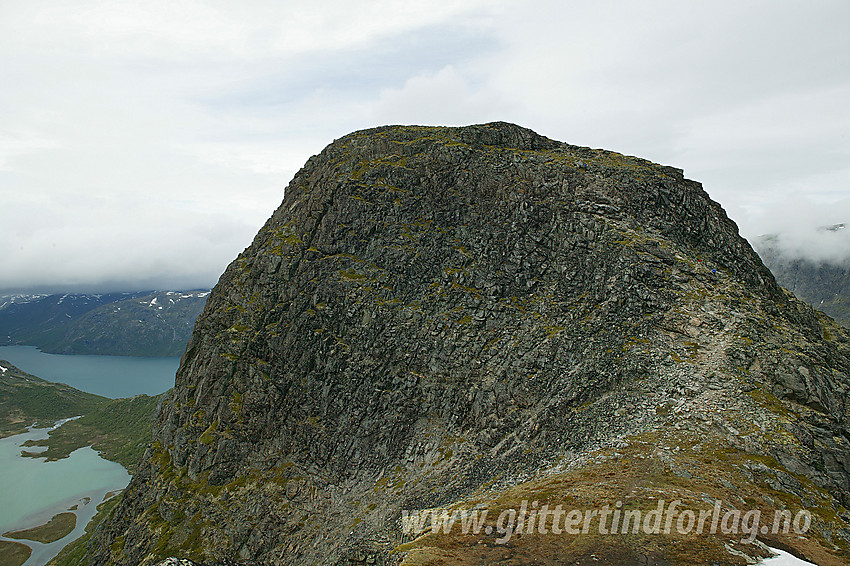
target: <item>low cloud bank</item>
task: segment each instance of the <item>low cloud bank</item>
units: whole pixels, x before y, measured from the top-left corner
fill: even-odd
[[[840,265],[850,262],[850,198],[826,204],[803,199],[791,199],[767,206],[765,211],[753,225],[753,231],[762,235],[750,239],[757,251],[768,250],[789,259],[806,259],[817,262]]]

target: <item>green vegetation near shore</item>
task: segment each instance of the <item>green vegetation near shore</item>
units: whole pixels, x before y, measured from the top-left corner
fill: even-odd
[[[33,528],[22,530],[4,533],[4,536],[8,538],[29,540],[47,544],[60,540],[72,532],[76,526],[76,514],[69,512],[65,512],[56,515],[45,524]]]
[[[7,361],[0,360],[0,365],[7,370],[0,373],[0,438],[22,433],[34,424],[41,428],[51,427],[58,420],[73,417],[79,417],[50,432],[48,439],[26,442],[24,447],[47,446],[46,451],[23,453],[26,456],[55,460],[66,457],[76,449],[90,445],[105,458],[116,462],[133,472],[150,439],[151,423],[162,396],[139,395],[131,398],[111,399],[83,392],[64,384],[49,382],[20,370]],[[118,496],[110,498],[98,506],[98,512],[86,527],[86,534],[66,547],[49,564],[62,566],[77,566],[86,562],[86,545],[97,524],[112,511],[122,497]],[[73,513],[60,513],[45,525],[4,535],[13,538],[49,542],[61,539],[75,529],[76,517]],[[32,553],[30,547],[16,542],[0,541],[0,566],[22,566]]]
[[[7,541],[0,541],[0,566],[20,566],[28,560],[32,552],[31,548],[23,544]]]
[[[45,458],[49,461],[64,458],[76,449],[90,445],[104,457],[120,464],[132,472],[145,450],[150,439],[151,422],[161,396],[140,395],[130,398],[113,400],[79,419],[74,420],[51,432],[47,439],[25,443],[24,447],[47,446],[47,450],[31,454],[34,457]]]
[[[162,395],[156,396],[139,395],[131,398],[112,399],[79,391],[64,384],[49,382],[22,371],[6,361],[0,361],[0,366],[7,368],[0,379],[0,437],[23,433],[34,423],[39,427],[49,427],[62,418],[81,416],[50,432],[48,439],[26,442],[25,447],[46,446],[47,450],[39,452],[24,452],[25,456],[54,460],[66,457],[76,449],[90,445],[107,459],[117,462],[132,472],[150,440],[150,424]]]
[[[110,515],[113,510],[121,499],[120,495],[106,500],[97,507],[97,513],[86,527],[84,535],[63,548],[58,555],[48,562],[47,566],[78,566],[86,563],[87,547],[91,535],[103,519]]]
[[[0,367],[7,368],[0,376],[0,438],[26,432],[27,428],[35,423],[40,428],[52,426],[56,420],[90,413],[101,409],[111,401],[107,398],[77,390],[65,384],[49,382],[20,370],[5,360],[0,360]]]

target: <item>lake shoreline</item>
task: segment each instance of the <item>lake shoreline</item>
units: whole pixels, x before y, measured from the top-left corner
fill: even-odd
[[[83,354],[57,354],[42,352],[36,346],[15,345],[13,346],[0,346],[0,360],[6,360],[21,370],[50,382],[66,384],[78,390],[112,399],[125,398],[141,394],[157,395],[173,387],[176,372],[179,366],[180,357],[143,357]]]

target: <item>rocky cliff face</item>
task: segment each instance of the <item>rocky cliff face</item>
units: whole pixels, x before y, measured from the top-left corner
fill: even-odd
[[[658,499],[677,500],[694,508],[811,510],[811,528],[805,533],[758,534],[757,540],[824,564],[845,563],[850,538],[845,507],[850,503],[850,450],[847,401],[850,343],[847,332],[782,290],[718,204],[679,170],[618,154],[559,143],[514,125],[497,123],[463,128],[389,127],[357,132],[334,142],[295,175],[280,207],[220,279],[199,319],[177,375],[176,388],[156,419],[153,443],[118,508],[91,538],[90,564],[147,564],[170,555],[202,561],[248,560],[269,564],[394,564],[567,563],[592,559],[601,564],[738,564],[767,553],[763,544],[741,544],[741,534],[548,535],[533,531],[497,542],[497,513],[530,502],[581,508],[655,508]],[[488,529],[476,534],[431,530],[419,537],[402,532],[402,510],[489,510]]]

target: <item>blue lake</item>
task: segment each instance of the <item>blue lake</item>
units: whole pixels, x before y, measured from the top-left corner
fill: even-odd
[[[77,389],[111,398],[130,397],[139,394],[157,395],[173,387],[176,371],[179,365],[179,357],[153,358],[118,356],[74,355],[62,355],[45,353],[32,346],[2,346],[0,350],[0,360],[7,360],[21,370],[46,380],[65,383]]]

